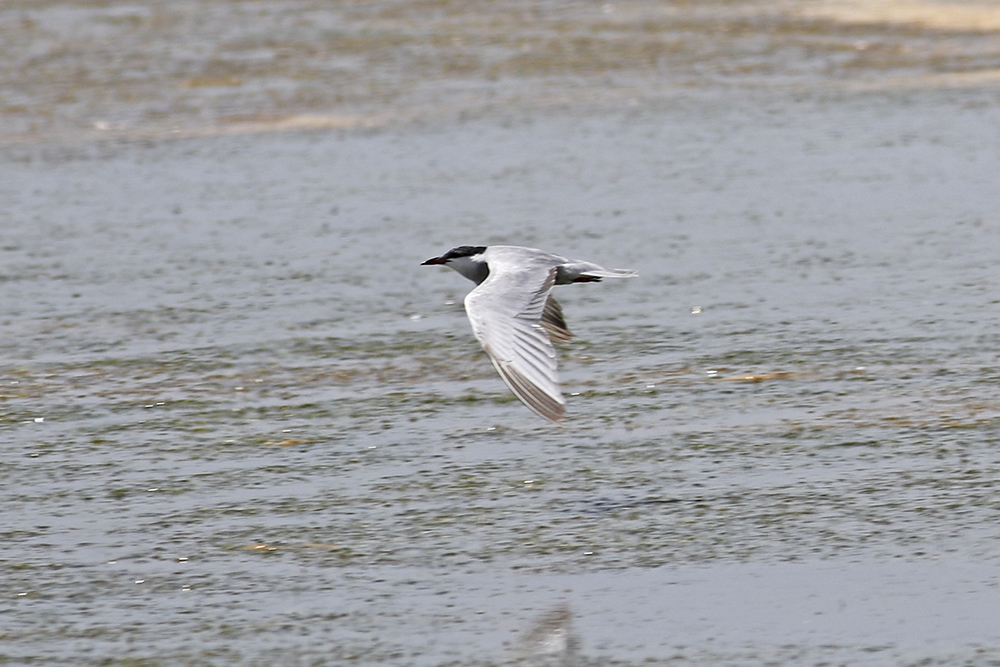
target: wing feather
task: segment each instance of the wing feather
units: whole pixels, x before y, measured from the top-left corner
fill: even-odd
[[[568,343],[574,336],[568,329],[563,313],[561,305],[553,296],[549,295],[546,301],[542,316],[541,323],[553,343]]]
[[[545,317],[551,311],[549,294],[555,283],[557,268],[549,266],[507,267],[502,265],[492,268],[489,277],[465,297],[465,307],[475,335],[501,377],[513,393],[528,407],[542,417],[558,424],[565,414],[565,404],[559,387],[556,352],[551,342]]]

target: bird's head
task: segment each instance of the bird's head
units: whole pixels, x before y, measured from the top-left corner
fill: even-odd
[[[472,246],[466,245],[453,248],[441,256],[424,261],[421,265],[443,265],[453,269],[478,284],[482,282],[490,272],[483,255],[487,248],[483,246]]]
[[[472,258],[485,252],[486,246],[474,246],[464,245],[453,248],[439,257],[429,259],[423,262],[422,265],[450,265],[451,262],[467,258]]]

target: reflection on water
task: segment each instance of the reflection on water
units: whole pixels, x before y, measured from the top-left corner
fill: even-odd
[[[517,650],[517,659],[521,664],[555,666],[574,665],[578,661],[579,640],[572,631],[572,615],[568,605],[562,604],[541,615],[523,636]]]

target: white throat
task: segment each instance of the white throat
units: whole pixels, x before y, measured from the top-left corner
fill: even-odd
[[[489,274],[489,270],[483,254],[475,255],[450,259],[447,263],[448,267],[453,269],[468,279],[478,284],[482,283]]]

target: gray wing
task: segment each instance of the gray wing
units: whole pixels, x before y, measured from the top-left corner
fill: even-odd
[[[555,343],[567,343],[575,337],[569,330],[562,311],[561,305],[553,296],[549,295],[546,301],[540,323],[546,331],[551,341]]]
[[[543,324],[543,314],[547,314],[547,320],[554,319],[549,302],[549,293],[554,285],[557,271],[555,267],[535,267],[515,270],[491,270],[490,277],[466,296],[465,305],[474,333],[501,377],[516,396],[538,415],[558,424],[565,414],[565,406],[558,381],[556,353]]]

